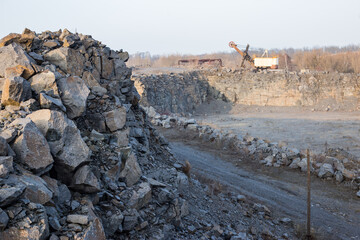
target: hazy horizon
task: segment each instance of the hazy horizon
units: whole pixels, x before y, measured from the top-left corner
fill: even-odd
[[[280,49],[289,48],[300,49],[317,47],[359,45],[360,41],[360,1],[348,0],[342,2],[321,0],[315,1],[308,0],[292,2],[284,0],[273,0],[241,1],[237,0],[213,1],[198,0],[194,1],[185,0],[181,1],[176,0],[170,1],[161,0],[149,1],[144,0],[132,1],[119,1],[111,0],[100,3],[94,0],[84,1],[73,1],[65,0],[58,4],[50,4],[50,1],[38,0],[30,1],[20,0],[16,1],[2,0],[0,6],[4,11],[0,17],[1,21],[0,36],[3,37],[12,32],[21,33],[25,27],[37,32],[48,30],[54,31],[66,28],[71,31],[91,35],[113,49],[123,49],[131,54],[139,52],[148,52],[153,55],[174,54],[199,54],[234,51],[228,47],[228,41],[234,41],[242,45],[249,43],[252,47],[267,49]]]

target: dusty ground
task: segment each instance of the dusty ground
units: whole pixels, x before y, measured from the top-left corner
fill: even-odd
[[[231,130],[233,133],[245,135],[247,133],[255,137],[266,139],[272,142],[277,142],[284,141],[290,148],[305,149],[309,148],[311,151],[318,152],[324,151],[325,147],[340,147],[350,152],[360,158],[360,112],[350,112],[328,111],[314,111],[310,108],[294,107],[268,107],[246,106],[233,106],[227,103],[212,102],[203,105],[198,108],[195,118],[202,124],[206,124],[219,129]]]
[[[261,165],[256,161],[239,156],[226,150],[218,149],[210,143],[206,143],[202,142],[191,133],[185,130],[173,129],[168,130],[160,129],[166,138],[170,140],[173,151],[178,159],[183,161],[188,160],[192,165],[194,169],[202,174],[219,182],[233,191],[244,195],[256,202],[260,202],[268,206],[273,213],[279,218],[285,216],[291,218],[295,224],[295,228],[303,228],[306,217],[306,179],[304,174],[300,172],[281,168],[271,168]],[[312,222],[318,239],[360,239],[360,234],[359,221],[360,203],[354,195],[352,190],[342,185],[336,186],[333,181],[326,181],[316,178],[312,178]],[[298,230],[302,232],[305,230]]]

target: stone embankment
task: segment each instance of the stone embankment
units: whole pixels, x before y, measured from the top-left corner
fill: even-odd
[[[221,99],[236,104],[264,106],[298,106],[309,107],[315,110],[346,110],[350,111],[359,109],[360,91],[360,75],[353,74],[331,73],[318,72],[308,73],[301,73],[293,72],[289,73],[279,72],[269,72],[265,71],[257,73],[214,69],[183,73],[176,73],[151,75],[141,74],[133,77],[136,86],[142,96],[141,104],[145,106],[152,106],[160,113],[192,113],[200,104],[213,99]]]
[[[244,157],[249,157],[256,160],[260,163],[270,167],[286,167],[292,169],[298,169],[303,172],[307,172],[307,162],[306,153],[294,148],[289,148],[283,143],[271,142],[267,140],[256,138],[249,135],[237,135],[225,130],[218,130],[206,125],[200,125],[193,119],[171,115],[161,115],[155,111],[154,107],[143,107],[151,119],[154,125],[161,126],[165,128],[180,127],[196,133],[199,139],[205,142],[211,142],[217,146],[225,149],[229,149],[240,153]],[[343,183],[343,186],[350,186],[357,190],[357,196],[360,197],[360,160],[346,151],[339,148],[335,149],[329,148],[326,152],[319,154],[311,154],[311,169],[312,174],[322,179],[333,180],[339,183]]]

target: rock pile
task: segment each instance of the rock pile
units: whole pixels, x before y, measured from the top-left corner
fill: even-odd
[[[177,187],[179,183],[177,179],[186,179],[185,174],[172,167],[174,160],[168,150],[166,141],[159,135],[149,122],[145,113],[138,105],[140,97],[130,79],[131,71],[125,64],[129,56],[127,52],[112,50],[88,35],[74,34],[66,30],[54,32],[46,31],[39,34],[26,29],[22,34],[11,34],[0,40],[0,89],[1,93],[0,130],[0,239],[70,239],[85,240],[151,238],[155,239],[162,233],[164,224],[180,223],[188,213],[187,203],[179,194]]]
[[[187,130],[195,132],[200,139],[206,142],[212,142],[218,146],[227,149],[231,149],[259,160],[260,163],[270,167],[287,167],[293,169],[299,169],[305,173],[307,170],[307,163],[306,154],[297,149],[292,149],[281,143],[271,142],[253,137],[249,135],[236,135],[230,132],[216,129],[206,125],[205,126],[197,124],[195,120],[175,115],[161,115],[155,111],[154,107],[143,107],[152,121],[154,125],[161,126],[165,128],[180,127],[186,128]],[[334,179],[340,183],[344,181],[351,183],[355,189],[359,190],[358,194],[360,194],[360,160],[346,151],[339,148],[335,149],[329,148],[326,152],[319,154],[311,154],[311,172],[319,178],[328,179]]]

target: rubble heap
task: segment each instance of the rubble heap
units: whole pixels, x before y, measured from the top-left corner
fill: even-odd
[[[140,98],[130,78],[132,72],[125,64],[129,57],[128,52],[115,51],[88,35],[74,34],[66,30],[54,32],[46,31],[38,34],[26,28],[22,34],[11,34],[0,40],[0,89],[1,93],[0,130],[0,239],[87,239],[133,239],[139,236],[146,238],[161,236],[162,227],[166,223],[180,224],[184,216],[188,214],[187,202],[178,194],[179,179],[187,179],[186,175],[172,167],[174,160],[168,150],[166,142],[155,130],[138,104]],[[146,227],[152,225],[151,229]]]

